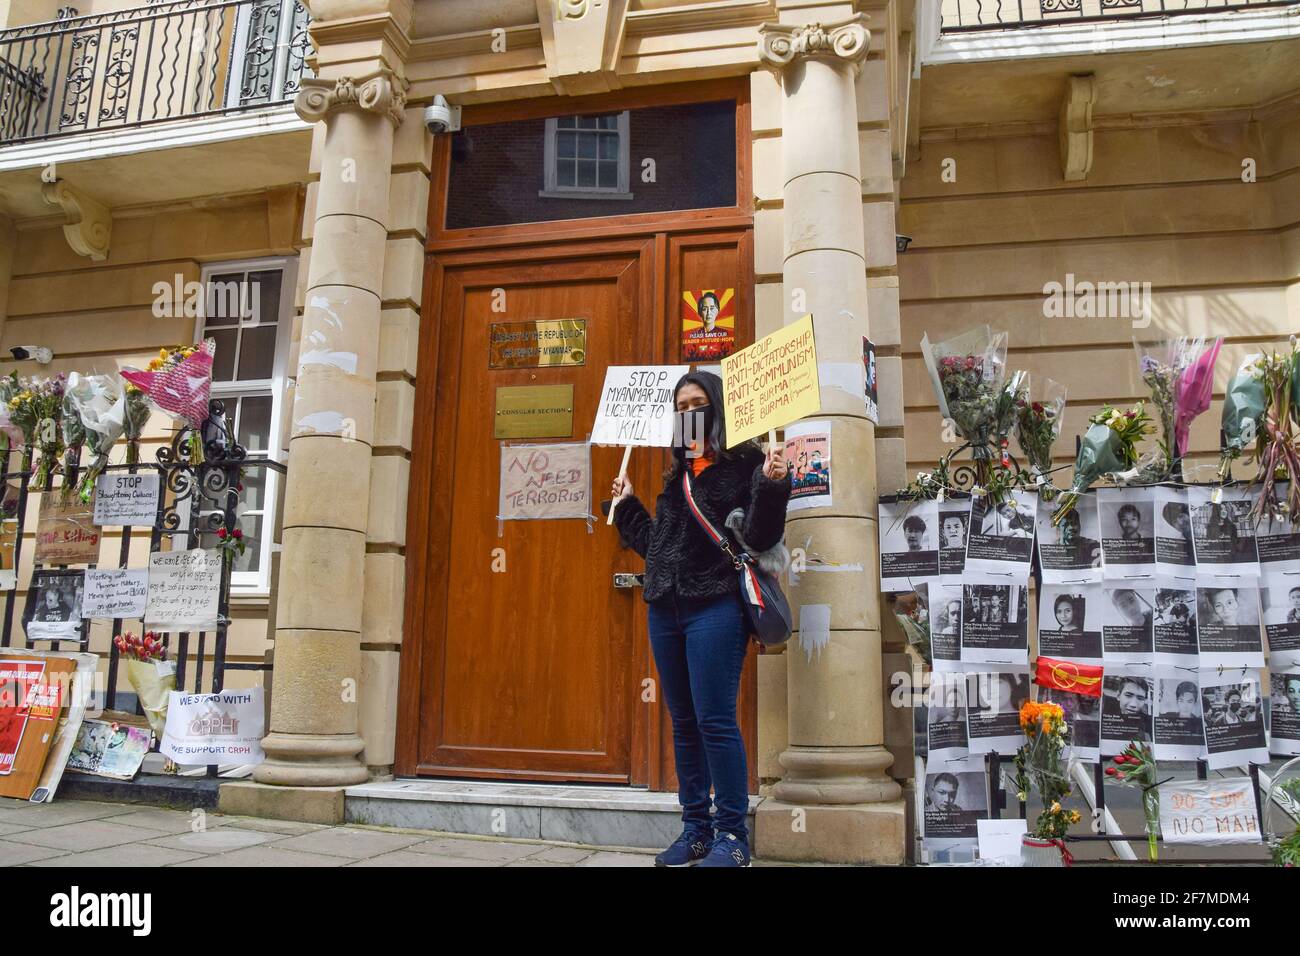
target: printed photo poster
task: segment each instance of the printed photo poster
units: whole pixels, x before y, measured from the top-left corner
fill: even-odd
[[[881,559],[881,588],[887,592],[911,591],[917,579],[939,575],[938,522],[937,503],[932,499],[880,502],[878,524]]]
[[[1108,583],[1103,586],[1102,623],[1103,663],[1108,668],[1120,664],[1150,664],[1153,659],[1154,641],[1153,626],[1156,591],[1154,586],[1136,582],[1132,585],[1124,586]]]
[[[1223,845],[1260,843],[1261,835],[1253,784],[1249,776],[1201,781],[1171,781],[1159,787],[1159,821],[1162,840],[1169,845]]]
[[[964,571],[967,545],[967,537],[970,520],[971,501],[968,496],[953,498],[947,497],[937,503],[939,528],[939,551],[940,575],[959,575]]]
[[[1104,567],[1104,576],[1109,579],[1153,578],[1155,572],[1154,488],[1106,488],[1097,491]]]
[[[18,525],[17,519],[0,519],[0,591],[14,590],[16,586],[16,564],[15,560]]]
[[[934,839],[959,839],[975,841],[978,837],[978,819],[988,819],[987,775],[983,772],[983,760],[973,759],[946,766],[932,758],[927,763],[923,809],[923,835],[928,845]]]
[[[1300,522],[1270,515],[1264,516],[1254,528],[1261,574],[1270,575],[1276,572],[1288,572],[1296,577],[1300,584]],[[1289,482],[1277,485],[1277,497],[1282,501],[1289,492]]]
[[[151,734],[148,729],[94,719],[82,720],[65,769],[109,778],[127,780],[133,779],[140,768],[151,744]]]
[[[1154,757],[1158,760],[1195,760],[1206,756],[1198,674],[1196,670],[1157,667],[1155,674],[1156,692],[1156,710],[1154,722]]]
[[[1021,584],[1009,584],[996,577],[982,579],[968,574],[963,577],[963,602],[961,622],[961,653],[963,662],[981,664],[1028,665],[1028,586]]]
[[[1013,756],[1026,740],[1019,724],[1019,709],[1030,697],[1030,681],[1028,672],[1004,672],[971,674],[968,686],[968,747],[972,755],[992,753]]]
[[[864,387],[865,407],[866,416],[874,424],[879,424],[878,407],[878,383],[875,345],[867,337],[863,336]]]
[[[787,507],[788,512],[832,505],[831,462],[831,441],[832,423],[828,421],[801,421],[788,426],[784,431],[784,453],[791,476],[791,492]],[[937,564],[930,573],[937,573]],[[933,547],[933,532],[931,531],[931,547]]]
[[[24,631],[30,640],[80,640],[83,626],[82,607],[84,592],[84,571],[38,570],[33,572],[31,584],[28,589],[23,619]]]
[[[1216,667],[1236,667],[1263,668],[1264,660],[1259,613],[1259,589],[1252,583],[1248,586],[1229,586],[1221,581],[1205,586],[1203,582],[1197,588],[1199,620],[1197,626],[1201,666],[1205,668]]]
[[[1103,691],[1101,705],[1101,753],[1108,756],[1120,753],[1132,742],[1152,743],[1153,737],[1153,712],[1154,682],[1149,669],[1129,665],[1108,669],[1103,678]]]
[[[28,800],[38,786],[45,763],[57,734],[59,718],[70,700],[68,696],[77,664],[76,660],[60,657],[36,658],[12,655],[0,660],[0,796]]]
[[[1154,489],[1155,499],[1155,550],[1157,574],[1168,577],[1191,578],[1195,576],[1196,559],[1194,549],[1192,527],[1187,492],[1182,488],[1159,486]]]
[[[1271,754],[1278,756],[1300,755],[1300,669],[1282,672],[1271,672],[1269,676],[1270,703],[1269,747]]]
[[[681,362],[690,364],[717,362],[735,351],[736,313],[736,297],[734,288],[686,290],[682,292],[681,311],[682,327]]]
[[[963,671],[961,647],[961,622],[963,599],[963,587],[961,578],[957,576],[943,576],[925,581],[930,617],[931,655],[933,672],[938,673]]]
[[[1191,582],[1171,578],[1155,589],[1154,658],[1157,667],[1197,668],[1199,659],[1198,628],[1198,604],[1196,591]]]
[[[1300,575],[1275,576],[1271,575],[1262,579],[1260,594],[1263,620],[1272,666],[1287,669],[1300,669]]]
[[[22,658],[0,660],[0,776],[12,773],[30,714],[30,696],[32,690],[40,681],[45,669],[45,661]]]
[[[1043,583],[1100,582],[1103,577],[1103,569],[1096,494],[1084,494],[1079,499],[1076,506],[1055,525],[1051,522],[1054,508],[1050,503],[1040,504],[1037,513],[1037,543]]]
[[[1038,627],[1038,654],[1053,658],[1091,664],[1103,663],[1102,628],[1104,593],[1101,583],[1087,584],[1043,584],[1039,606]]]
[[[932,673],[928,692],[927,751],[931,762],[940,762],[963,759],[969,756],[967,720],[967,676],[963,673]]]
[[[1248,516],[1252,506],[1251,493],[1244,489],[1215,488],[1195,486],[1188,489],[1188,494],[1198,574],[1201,578],[1209,574],[1237,577],[1245,576],[1256,577],[1260,572],[1254,521]]]
[[[1039,688],[1039,701],[1054,703],[1062,708],[1070,733],[1070,739],[1064,755],[1085,762],[1096,762],[1100,757],[1100,742],[1101,698],[1078,694],[1054,688]]]
[[[1231,766],[1245,766],[1251,763],[1267,764],[1270,758],[1265,731],[1259,681],[1257,675],[1247,672],[1242,676],[1221,675],[1215,671],[1201,671],[1201,702],[1209,769],[1220,769]]]
[[[1036,494],[1017,490],[1007,492],[996,505],[987,497],[976,497],[972,503],[965,568],[970,571],[1011,576],[1018,581],[1027,581],[1030,569],[1038,499]]]
[[[215,629],[219,614],[219,599],[222,562],[218,549],[192,549],[182,551],[158,552],[150,555],[147,602],[144,621],[148,629],[163,632],[199,631]]]

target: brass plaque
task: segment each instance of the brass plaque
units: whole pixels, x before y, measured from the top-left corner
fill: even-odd
[[[538,320],[514,323],[492,323],[489,330],[489,367],[494,369],[503,368],[522,368],[585,365],[586,339],[586,319],[562,319],[558,320]]]
[[[573,384],[558,385],[497,387],[496,397],[494,437],[499,439],[512,438],[569,437],[572,433],[573,403]]]

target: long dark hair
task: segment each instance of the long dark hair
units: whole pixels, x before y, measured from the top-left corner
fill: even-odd
[[[722,379],[712,372],[698,370],[686,374],[679,379],[673,391],[674,405],[678,394],[685,385],[694,384],[703,390],[713,410],[712,423],[709,433],[705,436],[708,447],[717,461],[731,459],[749,447],[756,447],[753,441],[744,442],[728,452],[727,444]],[[686,457],[683,449],[674,449],[670,466],[664,473],[663,477],[666,484],[679,479],[686,466]]]

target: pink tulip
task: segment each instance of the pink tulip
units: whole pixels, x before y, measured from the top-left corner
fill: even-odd
[[[1175,387],[1175,439],[1174,456],[1180,458],[1186,454],[1189,441],[1190,424],[1194,418],[1209,409],[1213,387],[1214,366],[1222,343],[1222,337],[1217,337],[1181,372]]]

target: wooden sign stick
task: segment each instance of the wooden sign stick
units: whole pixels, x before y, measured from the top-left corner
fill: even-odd
[[[619,475],[619,479],[626,479],[628,467],[632,446],[625,446],[622,461],[620,466]],[[607,526],[613,524],[614,512],[616,506],[619,499],[615,498],[611,502],[609,513],[607,520]]]

